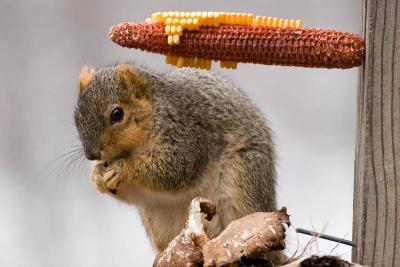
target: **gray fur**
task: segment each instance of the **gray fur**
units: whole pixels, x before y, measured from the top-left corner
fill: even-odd
[[[197,195],[210,198],[217,202],[219,215],[209,231],[210,236],[215,236],[232,220],[257,211],[270,211],[275,209],[275,162],[274,149],[270,131],[261,113],[244,94],[241,90],[225,79],[214,73],[192,69],[177,69],[165,74],[157,74],[135,67],[147,83],[150,91],[150,100],[153,110],[149,125],[144,131],[151,141],[158,138],[159,142],[145,152],[150,160],[141,163],[134,158],[124,160],[119,170],[127,180],[131,180],[152,192],[169,192],[177,196],[187,191],[194,191],[181,204],[188,205],[192,196]],[[105,126],[102,114],[108,105],[116,101],[124,101],[129,93],[119,85],[115,78],[115,67],[108,67],[97,71],[94,79],[80,97],[75,115],[75,119],[83,144],[98,143]],[[178,233],[180,227],[168,234],[155,223],[156,218],[163,218],[167,204],[161,202],[154,206],[145,204],[139,207],[147,230],[155,246],[160,250]],[[214,170],[213,177],[205,178],[206,173],[210,173],[211,166],[217,166],[218,170]],[[204,179],[211,179],[204,188],[200,189]]]

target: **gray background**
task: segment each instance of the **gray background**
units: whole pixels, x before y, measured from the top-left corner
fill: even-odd
[[[0,266],[150,266],[154,255],[135,208],[117,202],[96,192],[89,180],[90,164],[85,163],[80,166],[67,166],[66,157],[56,158],[79,143],[73,121],[73,111],[77,96],[76,81],[81,65],[99,66],[121,60],[135,60],[159,71],[167,70],[163,56],[125,49],[117,46],[107,39],[107,31],[111,25],[125,20],[141,22],[154,11],[175,10],[189,11],[198,10],[235,11],[288,18],[301,18],[306,26],[360,32],[360,0],[242,1],[152,1],[39,0],[35,1],[0,0],[0,122],[1,126],[0,151]],[[294,226],[312,229],[351,239],[353,169],[355,129],[357,70],[330,70],[247,65],[241,64],[236,71],[215,69],[232,79],[245,90],[266,115],[274,131],[278,154],[279,205],[288,207]],[[319,241],[311,248],[314,253],[331,253],[334,243]],[[296,250],[298,236],[292,231],[289,235],[289,252]],[[350,248],[339,246],[333,253],[349,258]],[[301,247],[309,238],[299,237]]]

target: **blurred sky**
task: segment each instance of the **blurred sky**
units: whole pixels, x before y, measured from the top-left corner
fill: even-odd
[[[151,266],[154,255],[135,208],[120,203],[97,192],[89,182],[90,164],[84,163],[79,166],[66,166],[66,156],[58,158],[61,154],[72,150],[79,142],[73,122],[73,112],[77,97],[77,76],[82,65],[86,64],[97,67],[118,61],[134,60],[158,71],[167,71],[163,56],[118,47],[106,38],[109,26],[122,21],[141,22],[154,11],[174,10],[189,11],[206,10],[243,12],[287,18],[301,18],[305,27],[317,27],[359,33],[361,4],[359,0],[241,1],[176,1],[156,1],[34,0],[30,1],[12,0],[0,0],[0,182],[0,266]],[[274,133],[278,156],[279,206],[287,206],[294,226],[316,230],[351,239],[353,172],[356,106],[357,69],[345,70],[328,70],[239,64],[237,71],[215,69],[231,79],[245,90],[266,116]],[[319,241],[312,251],[328,254],[336,244],[326,241]],[[288,236],[289,252],[296,250],[298,237],[292,230]],[[333,253],[350,258],[350,248],[340,245]],[[298,239],[301,247],[310,239],[302,236]]]

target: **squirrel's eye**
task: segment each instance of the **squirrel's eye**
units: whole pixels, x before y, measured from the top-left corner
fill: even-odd
[[[124,112],[123,109],[118,107],[118,108],[113,109],[110,115],[110,123],[112,124],[117,122],[121,120],[122,120],[123,116],[124,116]]]

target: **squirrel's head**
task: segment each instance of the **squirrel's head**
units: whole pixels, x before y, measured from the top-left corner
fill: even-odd
[[[130,65],[123,64],[112,67],[107,67],[96,70],[90,69],[86,67],[82,68],[79,78],[79,98],[75,113],[75,122],[88,160],[98,160],[111,161],[129,156],[138,149],[144,146],[146,142],[146,128],[149,127],[150,117],[152,110],[150,90],[143,77]]]

